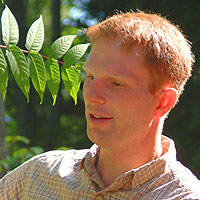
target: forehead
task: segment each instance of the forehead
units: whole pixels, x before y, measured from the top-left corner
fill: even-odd
[[[121,46],[121,42],[119,40],[105,39],[99,39],[93,44],[91,52],[86,63],[84,67],[85,70],[94,73],[98,73],[110,75],[116,75],[125,76],[130,78],[145,79],[147,78],[147,70],[142,47],[137,45],[138,46],[133,47],[130,52],[124,51]]]

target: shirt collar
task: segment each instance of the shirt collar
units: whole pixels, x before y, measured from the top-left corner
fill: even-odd
[[[87,173],[91,173],[91,171],[94,171],[95,165],[98,158],[99,153],[100,149],[95,143],[89,150],[85,156],[82,160],[80,166],[80,170],[84,168],[89,172]]]
[[[176,151],[174,142],[170,139],[165,136],[162,136],[162,142],[163,152],[164,152],[162,156],[140,167],[136,169],[134,169],[126,173],[133,173],[134,175],[132,181],[132,189],[142,188],[139,186],[143,185],[151,180],[152,181],[159,176],[160,176],[164,173],[177,161],[176,156]]]
[[[139,186],[144,185],[144,184],[149,182],[151,180],[152,182],[154,178],[157,177],[162,174],[170,168],[168,167],[172,165],[177,161],[176,158],[176,151],[174,141],[169,138],[165,136],[162,136],[162,142],[163,152],[162,156],[136,169],[133,169],[129,171],[122,175],[120,176],[124,178],[127,177],[132,178],[132,189],[143,189]],[[89,174],[96,173],[95,165],[99,155],[100,148],[96,145],[94,144],[89,150],[89,151],[84,158],[81,163],[80,168],[81,169],[85,168]]]

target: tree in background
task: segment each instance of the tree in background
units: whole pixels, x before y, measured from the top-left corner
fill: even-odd
[[[15,159],[22,159],[19,162],[23,162],[24,160],[20,154],[21,153],[23,154],[28,153],[26,148],[18,148],[18,145],[14,144],[20,140],[25,146],[30,145],[30,146],[34,145],[34,140],[36,141],[36,145],[40,145],[43,148],[51,148],[49,141],[54,145],[59,145],[59,147],[63,144],[55,142],[59,136],[56,131],[55,138],[45,141],[44,138],[46,135],[52,136],[56,128],[62,126],[59,126],[59,120],[57,123],[55,116],[59,118],[61,116],[56,111],[63,111],[63,107],[60,107],[60,109],[54,109],[57,107],[52,107],[49,102],[46,106],[38,105],[41,107],[36,107],[39,102],[33,102],[31,105],[32,111],[26,108],[29,108],[21,104],[20,110],[17,103],[15,104],[18,97],[18,91],[20,95],[22,92],[16,86],[15,80],[13,82],[12,77],[8,79],[16,88],[13,91],[13,87],[8,91],[13,93],[7,93],[6,105],[10,106],[7,110],[7,116],[6,114],[8,124],[6,142],[9,142],[12,150],[12,158],[9,154],[4,161],[0,163],[7,167],[6,165],[11,166],[11,168],[16,167],[16,165],[12,165],[14,160]],[[68,79],[71,75],[65,80],[65,67],[67,72],[71,69],[77,73],[79,69],[73,70],[70,66],[75,60],[79,60],[79,57],[84,53],[88,46],[88,44],[78,45],[74,46],[75,50],[68,54],[64,55],[64,61],[67,65],[62,64],[61,69],[63,82],[66,88],[68,83]],[[54,19],[54,24],[58,23],[57,27],[52,28],[59,28],[59,4],[56,14],[53,15]],[[69,122],[75,126],[79,125],[79,121],[77,120],[72,121],[68,116]],[[32,147],[28,149],[36,153],[36,154],[41,152],[39,148],[33,148]],[[55,32],[52,35],[53,38],[58,38],[60,34],[60,31]],[[41,135],[42,129],[43,125],[48,134]],[[32,114],[36,114],[35,121],[31,120]],[[35,91],[30,95],[34,100],[35,96]],[[76,105],[76,99],[73,94],[69,93],[73,98]],[[71,135],[72,141],[74,137],[76,142],[77,140],[75,136]],[[29,151],[29,156],[25,156],[25,159],[27,159],[31,156]],[[56,5],[52,3],[53,11]],[[39,130],[39,134],[37,135],[35,130]],[[73,101],[70,101],[71,105],[75,106],[74,105]],[[62,52],[64,46],[66,46],[61,44]],[[24,96],[21,95],[23,99],[21,102],[25,100]],[[40,120],[40,116],[45,116],[45,117]],[[9,9],[5,9],[7,14]],[[79,43],[80,39],[75,42]],[[62,137],[59,141],[63,141]],[[17,160],[16,161],[17,164],[20,164]],[[10,52],[12,47],[9,47]],[[71,85],[69,89],[71,92]],[[70,99],[68,93],[68,99],[72,100]],[[40,141],[42,145],[38,144]],[[58,19],[56,22],[55,18]],[[82,142],[79,138],[77,139]],[[73,56],[76,54],[78,56]],[[51,92],[51,88],[49,87],[49,88]],[[49,118],[44,118],[47,116]],[[13,120],[16,118],[18,120]],[[12,164],[7,164],[10,162]],[[65,90],[61,88],[63,91]],[[10,17],[7,18],[10,19]],[[5,33],[5,31],[2,32]]]
[[[38,104],[38,95],[32,90],[30,96],[31,101],[27,104],[21,103],[26,101],[18,88],[8,90],[8,97],[6,101],[7,114],[14,119],[17,119],[15,124],[16,128],[15,132],[26,137],[31,138],[31,144],[36,145],[43,146],[45,150],[56,148],[60,146],[80,146],[84,146],[84,142],[89,143],[84,133],[85,129],[85,122],[81,119],[84,115],[83,105],[79,99],[80,103],[75,107],[73,101],[64,90],[61,84],[58,96],[57,103],[53,107],[48,90],[45,94],[45,102],[41,105]],[[26,2],[26,6],[20,8],[20,12],[15,9],[14,1],[10,1],[8,5],[14,14],[17,13],[28,13],[27,16],[23,18],[23,23],[28,20],[27,24],[33,21],[33,16],[38,16],[42,13],[45,18],[45,26],[46,30],[45,35],[46,44],[51,42],[61,34],[59,30],[63,29],[63,25],[61,28],[60,17],[60,2],[58,1],[42,1],[38,1],[34,1]],[[67,30],[62,31],[62,35],[67,34],[75,34],[80,29],[72,27],[73,28],[68,27]],[[75,40],[74,44],[86,42],[84,38],[80,37]],[[80,137],[76,137],[77,132],[79,132]],[[22,98],[17,102],[16,98]],[[21,18],[16,15],[17,20]],[[26,28],[24,32],[28,32]],[[14,98],[16,102],[12,102]],[[77,145],[74,144],[78,141]],[[20,5],[20,2],[16,3]],[[44,47],[44,49],[48,47]]]

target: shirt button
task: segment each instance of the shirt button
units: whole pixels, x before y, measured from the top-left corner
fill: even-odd
[[[102,195],[98,195],[95,199],[96,200],[104,200],[104,197]]]

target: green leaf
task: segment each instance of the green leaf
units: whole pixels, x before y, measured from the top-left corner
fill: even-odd
[[[5,100],[6,93],[7,89],[8,79],[8,70],[6,61],[3,53],[1,49],[0,50],[0,91],[3,97],[3,100]]]
[[[42,47],[44,40],[44,26],[42,18],[42,16],[39,17],[41,18],[39,18],[33,23],[29,29],[28,34],[27,32],[26,43],[25,45],[28,51],[32,51],[31,50],[38,52]]]
[[[76,106],[77,102],[77,97],[78,91],[80,87],[80,76],[79,72],[81,71],[77,70],[77,71],[72,67],[68,67],[64,65],[61,68],[62,79],[65,87],[69,93],[72,98],[73,98]]]
[[[79,71],[85,72],[83,69],[83,64],[84,66],[85,62],[79,62],[75,64],[75,68],[81,70]]]
[[[9,61],[12,73],[18,85],[26,97],[27,98],[27,102],[29,102],[29,93],[30,83],[29,74],[29,70],[25,57],[23,53],[20,49],[19,47],[13,45],[9,47],[9,48],[6,52],[7,58],[8,56],[8,61]]]
[[[12,136],[7,136],[5,139],[6,142],[10,144],[14,144],[18,142],[23,142],[23,143],[28,145],[30,142],[31,141],[27,138],[23,136],[19,135],[14,135]]]
[[[40,97],[41,101],[40,103],[44,102],[43,101],[43,99],[46,83],[46,74],[45,65],[43,60],[39,53],[32,51],[31,51],[28,56],[27,58],[30,71],[30,75],[33,85]]]
[[[77,80],[77,94],[80,88],[81,82],[81,70],[75,67],[74,69],[75,69]]]
[[[19,160],[20,158],[20,160],[24,158],[24,156],[28,153],[28,149],[25,147],[17,149],[12,153],[14,154],[12,156],[17,160]]]
[[[59,90],[60,80],[60,76],[59,65],[54,58],[49,58],[51,59],[47,59],[45,63],[46,67],[47,84],[50,91],[52,95],[53,101],[53,105],[55,105],[58,91]]]
[[[43,148],[42,148],[38,146],[32,146],[34,147],[30,147],[30,151],[34,153],[36,155],[40,154],[44,152]]]
[[[77,35],[66,35],[68,36],[63,36],[59,38],[51,45],[49,53],[49,57],[54,57],[52,58],[58,59],[60,58],[67,52],[71,45],[73,41],[76,36]]]
[[[66,66],[70,66],[74,64],[75,64],[75,62],[79,60],[85,53],[90,44],[91,43],[86,43],[88,44],[80,44],[73,47],[65,54],[64,58],[64,62]]]
[[[11,12],[9,8],[6,5],[5,8],[2,13],[1,21],[2,25],[2,34],[3,38],[2,38],[4,42],[7,46],[12,45],[16,45],[18,43],[19,37],[19,30],[17,22],[14,16]]]

